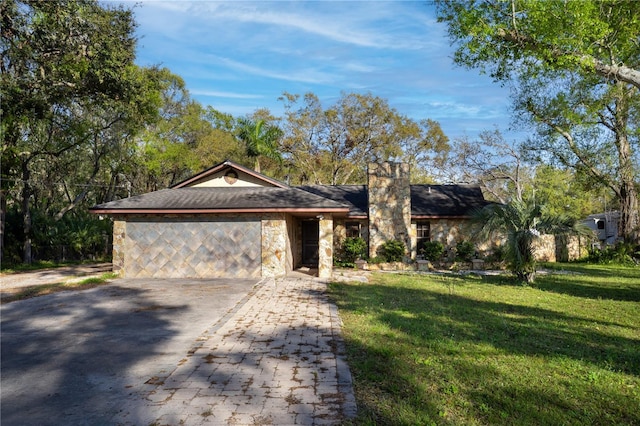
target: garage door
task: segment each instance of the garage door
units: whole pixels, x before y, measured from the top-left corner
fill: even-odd
[[[192,278],[240,277],[255,278],[261,277],[261,220],[233,219],[195,220],[179,220],[172,221],[160,220],[128,221],[126,227],[125,254],[125,277]]]

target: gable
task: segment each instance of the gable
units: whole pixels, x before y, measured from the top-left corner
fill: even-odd
[[[228,160],[226,160],[175,185],[171,188],[185,188],[189,187],[214,188],[219,188],[260,187],[270,187],[287,188],[287,185],[274,179]]]
[[[229,166],[218,172],[209,176],[207,176],[188,185],[188,187],[268,187],[266,186],[273,187],[265,181]]]

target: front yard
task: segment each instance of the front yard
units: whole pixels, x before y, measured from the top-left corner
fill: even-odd
[[[358,410],[354,424],[455,425],[505,424],[522,425],[623,425],[640,424],[640,268],[564,264],[552,266],[565,270],[539,276],[534,286],[524,287],[504,277],[447,276],[375,273],[370,283],[336,283],[331,285],[331,292],[338,305],[343,323],[349,365],[353,374]]]

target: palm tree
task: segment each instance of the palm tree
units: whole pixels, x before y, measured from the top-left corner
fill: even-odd
[[[507,204],[491,204],[480,210],[473,215],[473,222],[479,225],[478,233],[480,237],[485,239],[497,234],[506,236],[506,259],[510,270],[516,275],[518,279],[526,283],[534,283],[536,271],[536,262],[533,250],[533,241],[542,234],[578,234],[583,233],[582,227],[566,216],[553,216],[543,213],[543,207],[530,201],[514,200]]]
[[[246,155],[255,161],[255,171],[260,172],[260,165],[259,158],[262,156],[281,162],[282,158],[277,146],[278,140],[283,136],[283,131],[275,125],[267,124],[264,120],[260,119],[254,121],[248,118],[240,118],[238,121],[238,137],[245,145]]]

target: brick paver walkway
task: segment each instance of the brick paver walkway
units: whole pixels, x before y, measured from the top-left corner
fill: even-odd
[[[326,283],[317,278],[289,278],[263,281],[251,294],[223,319],[204,333],[185,357],[173,371],[162,371],[147,381],[148,392],[136,401],[122,408],[122,424],[189,425],[211,424],[228,425],[324,425],[339,424],[345,419],[355,415],[356,409],[349,370],[344,360],[343,346],[340,335],[340,322],[336,308],[326,297]]]

